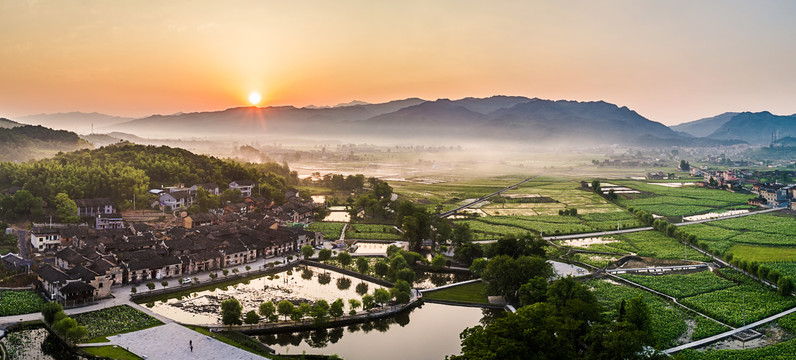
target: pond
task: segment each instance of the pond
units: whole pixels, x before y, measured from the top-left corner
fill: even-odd
[[[350,220],[350,214],[346,211],[330,211],[323,221],[334,222],[349,222]]]
[[[242,282],[231,286],[195,292],[188,297],[167,299],[165,303],[160,301],[146,305],[154,312],[182,323],[200,325],[221,323],[220,302],[234,296],[243,305],[243,314],[251,310],[257,310],[262,302],[273,301],[275,304],[283,300],[288,300],[296,304],[303,302],[313,303],[320,299],[331,302],[339,298],[344,300],[347,305],[349,299],[362,299],[355,289],[362,281],[358,279],[335,272],[313,267],[307,267],[312,273],[312,277],[308,279],[303,278],[304,273],[301,267],[295,267],[290,274],[286,271],[274,275],[248,279],[248,283]],[[350,286],[345,289],[338,288],[337,281],[340,277],[350,280]],[[330,283],[320,285],[318,275],[325,273],[330,275]],[[380,288],[376,284],[364,281],[368,286],[368,293],[372,294],[375,289]],[[350,310],[346,304],[346,312]]]
[[[46,329],[41,326],[34,326],[32,327],[23,327],[19,329],[7,332],[5,337],[0,342],[5,348],[8,354],[8,359],[30,359],[53,360],[78,360],[87,359],[73,353],[59,340]]]
[[[412,286],[417,289],[429,289],[441,286],[473,279],[476,277],[469,273],[440,273],[416,271],[416,279]]]
[[[479,325],[479,321],[488,321],[499,314],[491,310],[484,310],[479,308],[459,307],[427,303],[391,318],[357,325],[320,330],[258,336],[259,340],[274,349],[278,354],[336,354],[347,360],[370,359],[377,357],[381,360],[426,359],[444,359],[446,355],[460,354],[461,345],[459,335],[465,328]]]
[[[326,201],[326,195],[314,195],[310,197],[315,204],[319,204],[320,205],[325,203]]]

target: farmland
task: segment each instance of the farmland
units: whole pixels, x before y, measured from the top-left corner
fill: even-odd
[[[636,288],[616,284],[611,282],[599,280],[592,280],[585,283],[594,290],[595,295],[604,307],[605,311],[603,315],[611,319],[617,319],[619,305],[622,300],[627,301],[640,295],[650,309],[651,315],[651,328],[654,329],[653,334],[655,346],[659,348],[665,348],[676,345],[681,336],[687,331],[689,326],[685,320],[692,320],[695,328],[691,340],[714,335],[727,330],[722,326],[704,318],[700,320],[679,307],[655,295]]]
[[[345,224],[336,222],[312,222],[307,228],[308,230],[313,231],[319,231],[323,233],[324,239],[332,240],[333,241],[339,239],[343,228]]]
[[[731,193],[726,191],[707,189],[692,186],[680,187],[670,187],[660,186],[638,181],[625,181],[619,180],[614,183],[641,191],[642,195],[632,194],[628,196],[620,196],[618,203],[623,206],[644,210],[651,213],[668,217],[678,217],[720,210],[732,209],[741,206],[745,207],[748,199],[754,195]]]
[[[91,339],[140,330],[159,325],[162,325],[162,322],[129,306],[122,305],[72,316],[79,325],[86,326],[88,331],[88,339]]]
[[[350,224],[346,230],[346,239],[387,240],[399,240],[401,237],[400,233],[392,226],[388,225],[368,224]]]
[[[744,311],[746,315],[745,323],[749,323],[777,313],[796,306],[796,298],[790,296],[786,297],[780,295],[770,288],[756,282],[731,269],[723,269],[722,274],[731,279],[739,279],[740,285],[681,299],[682,303],[692,308],[733,326],[742,326],[744,322]]]
[[[676,298],[683,298],[732,287],[737,285],[734,282],[720,277],[709,271],[703,271],[695,273],[689,274],[653,275],[645,275],[623,274],[619,276],[623,278]]]
[[[0,316],[18,315],[23,314],[33,313],[41,311],[41,306],[46,302],[42,298],[32,291],[28,290],[20,291],[8,290],[0,291]]]

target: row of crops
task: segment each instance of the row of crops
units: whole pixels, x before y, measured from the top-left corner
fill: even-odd
[[[642,231],[625,234],[600,237],[599,240],[591,243],[586,242],[580,243],[573,241],[557,241],[558,244],[584,250],[621,254],[634,254],[640,256],[673,260],[682,259],[702,261],[709,261],[710,257],[704,255],[693,248],[687,247],[673,238],[669,237],[662,233],[657,231]]]
[[[28,290],[21,291],[5,290],[0,290],[0,316],[8,316],[40,312],[45,300],[32,291]]]
[[[648,292],[639,289],[602,280],[591,280],[586,283],[593,291],[605,310],[603,315],[609,319],[617,319],[619,306],[622,300],[628,301],[634,297],[641,296],[650,309],[651,319],[651,326],[653,330],[654,346],[660,349],[676,346],[680,341],[694,341],[729,330],[723,326],[713,321],[691,314],[684,309]],[[690,338],[682,338],[690,326],[693,331]]]
[[[749,198],[755,197],[753,195],[733,193],[721,190],[706,189],[692,186],[680,187],[680,188],[655,185],[643,182],[623,181],[616,182],[643,192],[643,194],[630,196],[625,198],[621,197],[616,201],[623,206],[644,210],[651,213],[668,217],[677,217],[738,208],[749,208],[746,204]]]
[[[350,224],[346,229],[346,238],[349,239],[385,240],[400,240],[401,235],[395,227],[389,225],[369,224]]]
[[[569,234],[613,230],[619,227],[623,229],[639,227],[644,225],[630,213],[623,211],[618,212],[596,213],[581,214],[574,216],[545,215],[529,216],[490,216],[466,220],[456,220],[457,225],[467,223],[474,232],[482,234],[481,238],[498,238],[506,234],[516,235],[529,232],[540,233],[547,235]]]
[[[624,278],[676,298],[683,304],[693,309],[732,326],[739,327],[746,323],[750,323],[778,313],[796,306],[796,298],[789,296],[782,296],[770,288],[755,281],[732,269],[720,269],[720,275],[707,271],[685,275],[675,274],[659,276],[653,275],[641,275],[625,274],[620,276]]]

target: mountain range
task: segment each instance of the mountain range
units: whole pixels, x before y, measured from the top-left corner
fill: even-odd
[[[120,131],[137,134],[158,134],[162,137],[234,135],[302,135],[308,137],[331,137],[360,140],[430,141],[440,143],[471,141],[508,141],[541,144],[569,142],[585,145],[612,144],[643,145],[651,141],[659,143],[670,141],[687,145],[696,143],[723,144],[727,141],[712,139],[695,139],[676,132],[662,124],[647,119],[630,109],[605,102],[556,101],[516,96],[495,96],[486,98],[442,99],[431,101],[413,98],[378,104],[364,104],[357,102],[329,108],[281,106],[233,108],[221,111],[152,116],[106,127],[104,131]]]
[[[763,112],[726,113],[710,118],[702,119],[672,127],[672,129],[690,134],[716,140],[727,140],[732,139],[744,141],[754,145],[766,145],[783,137],[796,136],[796,114],[787,116],[775,115],[763,110]]]
[[[20,122],[49,124],[53,127],[88,133],[92,123],[96,132],[122,132],[146,137],[182,139],[189,137],[252,136],[260,137],[283,136],[352,141],[431,142],[437,144],[445,144],[478,141],[506,141],[535,144],[568,143],[583,145],[601,145],[608,144],[662,146],[710,146],[742,143],[769,144],[773,134],[779,137],[796,135],[796,115],[780,116],[766,112],[754,113],[727,113],[670,127],[648,119],[628,108],[601,101],[585,102],[531,98],[516,96],[494,96],[486,98],[440,99],[431,101],[413,98],[374,104],[355,101],[331,107],[297,107],[291,106],[239,107],[218,111],[154,115],[139,120],[92,113],[43,114],[19,118]]]

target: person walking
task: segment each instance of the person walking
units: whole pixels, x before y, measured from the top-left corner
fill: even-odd
[[[189,346],[191,353],[193,349],[192,343],[192,340],[189,340]]]

